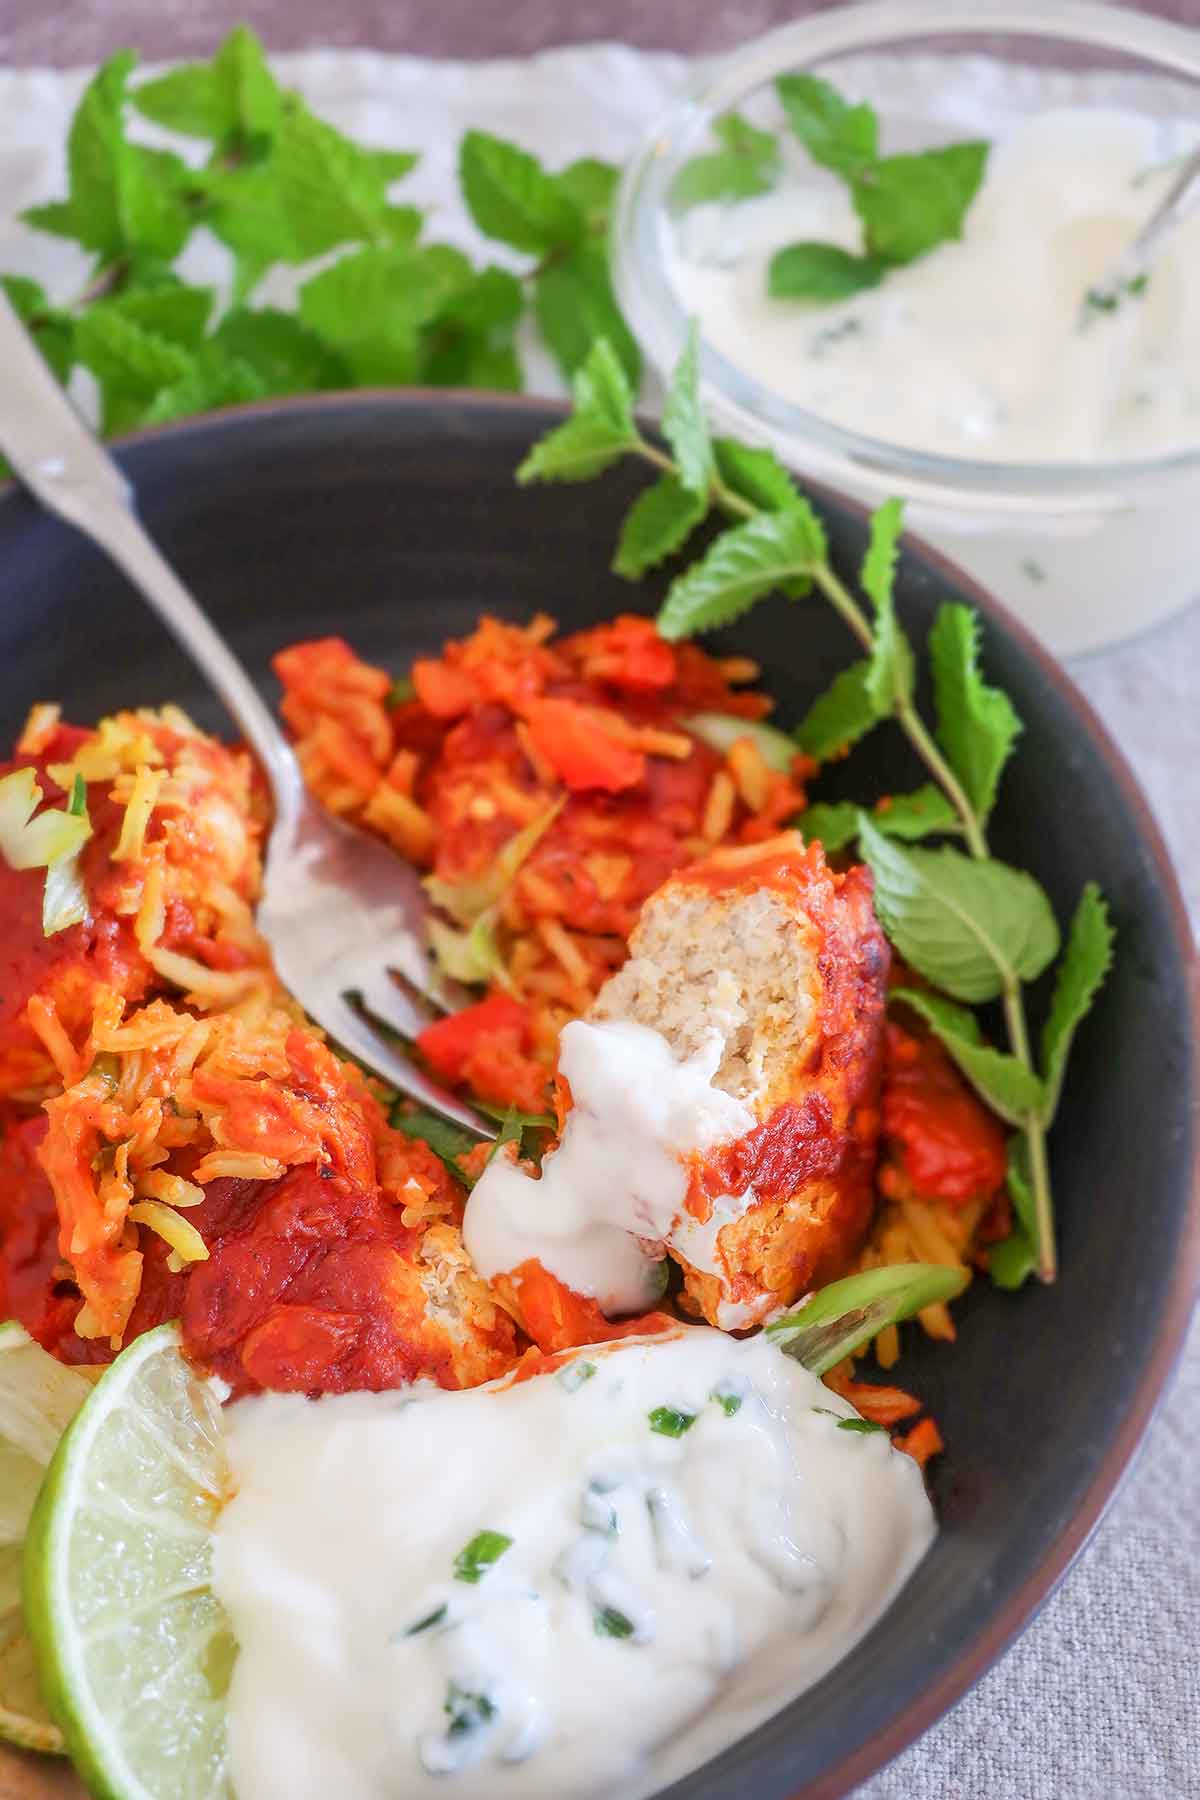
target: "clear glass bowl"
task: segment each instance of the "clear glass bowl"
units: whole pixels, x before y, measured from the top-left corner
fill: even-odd
[[[681,165],[713,147],[712,120],[734,107],[761,117],[774,78],[786,72],[816,70],[855,98],[869,99],[881,116],[885,144],[913,147],[913,94],[932,128],[919,144],[981,133],[993,138],[1050,104],[1119,105],[1157,117],[1200,120],[1200,35],[1148,16],[1084,0],[1057,0],[1040,13],[1026,0],[879,0],[818,14],[760,38],[709,69],[654,128],[626,169],[618,196],[613,233],[614,276],[620,302],[653,367],[665,377],[679,354],[688,325],[687,305],[671,276],[680,220],[670,196]],[[1200,446],[1134,461],[1009,463],[946,456],[873,439],[790,403],[703,342],[700,364],[705,401],[721,430],[773,446],[790,465],[874,505],[891,493],[906,499],[908,521],[1005,602],[1053,650],[1066,656],[1101,649],[1158,624],[1200,595]]]

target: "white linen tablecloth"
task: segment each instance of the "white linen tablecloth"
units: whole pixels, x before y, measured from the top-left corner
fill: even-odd
[[[1200,1780],[1200,1329],[1195,1329],[1178,1378],[1107,1520],[1053,1599],[1008,1655],[941,1723],[860,1791],[860,1800],[1198,1800]],[[360,52],[313,52],[279,59],[283,77],[335,124],[371,142],[422,151],[422,163],[405,185],[404,199],[435,209],[429,233],[479,253],[484,248],[458,202],[454,168],[457,140],[469,124],[513,137],[557,165],[585,153],[620,160],[687,77],[690,65],[680,57],[602,45],[490,63],[432,63]],[[1165,830],[1195,920],[1200,902],[1200,608],[1145,640],[1095,658],[1071,671],[1132,761]],[[86,264],[71,246],[27,231],[15,221],[20,208],[63,191],[62,152],[70,113],[85,77],[75,73],[0,70],[0,271],[35,274],[57,295],[77,292]],[[187,272],[197,280],[215,279],[220,251],[200,241],[188,250]],[[527,357],[531,386],[561,392],[545,356]]]

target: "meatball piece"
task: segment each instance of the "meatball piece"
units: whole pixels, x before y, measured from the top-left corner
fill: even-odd
[[[715,1030],[725,1043],[713,1085],[744,1104],[756,1120],[752,1130],[690,1159],[688,1192],[682,1217],[666,1239],[666,1248],[683,1270],[683,1304],[722,1329],[743,1329],[849,1266],[871,1221],[889,949],[872,909],[870,872],[860,865],[841,875],[829,869],[820,846],[788,832],[762,845],[722,850],[669,879],[647,903],[631,940],[631,960],[600,990],[591,1017],[630,1020],[658,1030],[681,1058],[693,1055]]]

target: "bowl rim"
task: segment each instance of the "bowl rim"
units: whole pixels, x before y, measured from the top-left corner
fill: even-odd
[[[1200,40],[1180,23],[1099,0],[1061,0],[1041,13],[1024,0],[860,0],[783,24],[708,62],[649,127],[625,165],[613,209],[610,255],[617,298],[663,378],[685,343],[688,312],[655,252],[674,164],[672,146],[709,115],[737,105],[785,67],[806,67],[830,57],[910,44],[936,37],[1026,37],[1116,51],[1154,65],[1154,76],[1193,81],[1200,96]],[[989,514],[1049,516],[1110,511],[1145,489],[1193,483],[1200,472],[1200,442],[1154,455],[1100,462],[987,460],[924,450],[872,436],[785,400],[702,339],[700,361],[707,401],[739,430],[769,435],[783,454],[817,457],[827,475],[899,487],[914,499]]]
[[[1196,1055],[1191,1156],[1181,1241],[1149,1358],[1125,1416],[1066,1527],[965,1652],[901,1711],[795,1794],[792,1800],[840,1800],[919,1739],[987,1672],[1051,1596],[1093,1534],[1118,1491],[1169,1388],[1200,1293],[1200,1055]],[[1176,872],[1157,820],[1127,758],[1096,711],[1063,666],[1004,605],[918,534],[905,532],[906,547],[959,588],[966,599],[1010,636],[1096,747],[1132,813],[1168,907],[1174,944],[1188,992],[1191,1048],[1200,1053],[1200,953]],[[481,413],[508,415],[547,428],[569,416],[569,402],[531,394],[444,388],[364,389],[272,398],[142,429],[112,441],[118,457],[184,436],[210,435],[214,441],[257,421],[355,410],[364,414],[458,406]],[[855,498],[793,469],[807,490],[866,521],[870,510]],[[21,489],[0,485],[0,500]],[[643,419],[652,432],[657,422]]]

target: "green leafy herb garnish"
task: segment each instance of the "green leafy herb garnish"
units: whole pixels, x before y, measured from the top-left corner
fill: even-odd
[[[729,112],[713,120],[712,132],[721,147],[716,151],[696,156],[683,165],[673,183],[671,197],[673,204],[681,209],[715,201],[744,199],[770,191],[777,181],[780,169],[779,146],[776,135],[757,128],[737,112]]]
[[[634,1635],[635,1625],[624,1613],[612,1606],[604,1606],[595,1608],[593,1616],[594,1628],[597,1635],[619,1639],[629,1639]]]
[[[481,1102],[481,1109],[500,1122],[500,1128],[488,1158],[488,1163],[508,1144],[516,1144],[518,1158],[540,1162],[545,1133],[556,1129],[556,1120],[550,1114],[526,1114],[512,1107],[503,1112]]]
[[[876,909],[900,954],[941,994],[907,997],[975,1085],[1019,1133],[1030,1203],[1022,1224],[1041,1280],[1054,1280],[1057,1263],[1046,1141],[1074,1032],[1093,1002],[1111,960],[1112,933],[1099,890],[1086,889],[1058,973],[1038,1071],[1026,1016],[1024,991],[1059,955],[1060,931],[1047,895],[1031,874],[992,857],[986,831],[1000,781],[1022,728],[1011,701],[982,674],[979,620],[971,609],[954,603],[940,608],[927,644],[936,720],[932,731],[917,706],[919,659],[900,622],[893,595],[904,519],[898,500],[877,508],[860,577],[865,605],[832,567],[822,520],[772,452],[710,437],[700,422],[695,338],[690,336],[666,404],[671,454],[642,437],[633,417],[632,393],[609,346],[597,342],[576,377],[574,414],[535,445],[518,470],[518,480],[584,480],[629,455],[654,469],[653,505],[668,521],[656,534],[645,527],[645,494],[626,519],[617,568],[632,575],[662,554],[684,551],[692,529],[715,513],[727,521],[698,557],[672,579],[656,621],[663,636],[674,641],[733,622],[775,589],[793,599],[816,590],[841,618],[861,653],[814,702],[794,734],[798,747],[820,762],[841,754],[886,721],[898,725],[930,776],[925,785],[866,810],[846,804],[816,804],[795,823],[834,851],[858,839],[874,877]],[[867,130],[823,84],[790,90],[830,168],[874,155]],[[968,1007],[997,1000],[1003,1009],[1008,1049],[993,1048]],[[938,835],[958,840],[935,850],[908,846]],[[992,1261],[1012,1277],[1016,1253]]]
[[[476,1585],[512,1544],[512,1538],[502,1533],[491,1530],[481,1530],[456,1556],[454,1566],[455,1579]]]
[[[651,1430],[658,1434],[674,1438],[681,1438],[694,1424],[697,1416],[668,1406],[661,1406],[651,1411],[648,1417]]]
[[[787,121],[813,160],[846,183],[862,229],[862,251],[815,240],[782,247],[772,258],[768,270],[768,293],[774,297],[827,305],[879,284],[890,270],[911,263],[943,243],[961,238],[965,215],[983,180],[989,146],[983,141],[961,142],[914,154],[878,155],[879,121],[869,104],[849,105],[830,84],[809,73],[778,78],[776,87]]]
[[[69,130],[66,197],[25,212],[27,225],[77,242],[95,261],[77,297],[61,304],[24,276],[0,277],[1,284],[60,381],[82,363],[98,383],[102,426],[109,433],[264,397],[370,384],[519,388],[523,382],[515,335],[528,312],[564,373],[571,376],[598,334],[610,338],[631,383],[638,380],[641,358],[612,295],[605,242],[618,170],[590,157],[553,172],[517,145],[477,130],[464,135],[458,164],[464,201],[480,231],[530,259],[519,272],[473,263],[452,246],[426,240],[424,212],[396,201],[393,190],[418,164],[413,151],[363,145],[341,133],[278,84],[251,29],[239,25],[208,62],[187,63],[138,85],[133,51],[110,57],[84,90]],[[214,294],[181,281],[175,264],[201,227],[227,248],[232,264],[229,309],[217,313]],[[333,257],[301,281],[295,311],[251,303],[264,276],[278,264],[299,267]],[[199,166],[138,139],[138,116],[205,147]],[[727,151],[752,160],[751,140],[735,128]]]
[[[886,1433],[886,1427],[859,1417],[849,1417],[830,1408],[822,1407],[814,1407],[812,1412],[835,1419],[836,1428],[850,1433],[862,1435],[877,1433]]]
[[[419,1635],[443,1622],[446,1618],[448,1609],[446,1604],[442,1604],[404,1630],[402,1634],[403,1638],[409,1638]]]
[[[455,1738],[480,1728],[495,1716],[496,1706],[487,1694],[468,1690],[452,1680],[448,1684],[443,1709],[449,1720],[447,1731],[449,1737]]]
[[[556,1378],[560,1385],[569,1393],[574,1393],[597,1374],[597,1364],[586,1359],[576,1358],[558,1371]]]
[[[408,1136],[423,1141],[441,1160],[454,1180],[469,1186],[473,1184],[472,1179],[462,1169],[459,1159],[477,1146],[480,1140],[467,1131],[433,1112],[422,1109],[406,1111],[403,1101],[392,1111],[390,1123]]]

